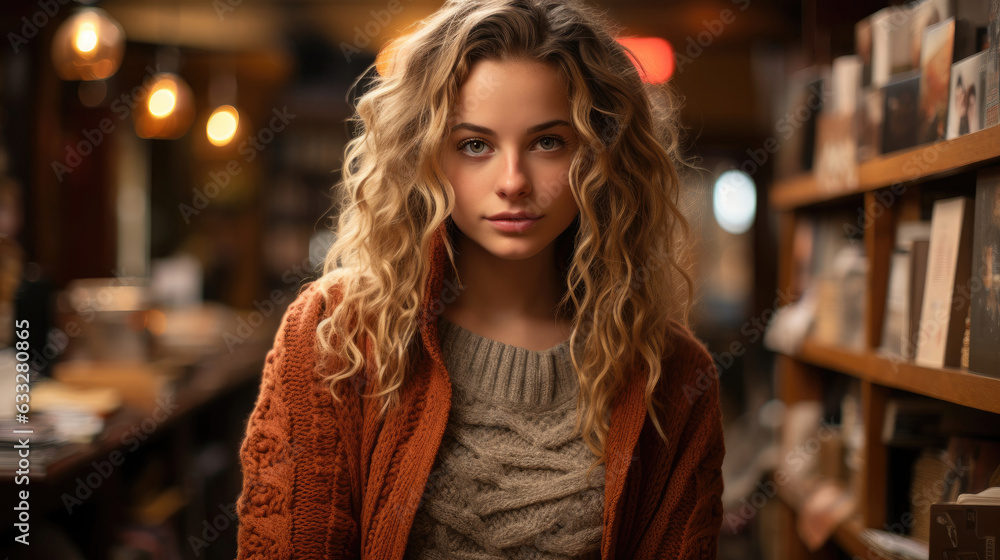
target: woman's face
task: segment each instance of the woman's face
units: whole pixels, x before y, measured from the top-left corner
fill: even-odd
[[[579,210],[569,186],[568,175],[572,154],[577,145],[577,136],[570,123],[570,109],[567,90],[558,71],[541,62],[522,60],[502,62],[483,60],[476,63],[460,89],[456,106],[448,122],[449,134],[443,148],[443,171],[455,190],[455,204],[452,217],[458,229],[468,238],[496,257],[514,260],[530,258],[549,246],[573,221]],[[529,218],[510,220],[490,219],[502,212],[525,213]]]

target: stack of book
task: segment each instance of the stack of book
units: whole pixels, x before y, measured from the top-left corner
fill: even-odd
[[[901,222],[897,228],[895,249],[892,258],[881,349],[885,353],[931,368],[960,367],[979,373],[997,375],[1000,370],[1000,256],[1000,169],[988,168],[980,171],[977,180],[976,197],[953,197],[935,201],[930,222]]]
[[[855,53],[836,58],[831,66],[810,67],[791,77],[786,98],[786,121],[790,123],[787,134],[781,129],[783,144],[776,163],[779,177],[814,170],[818,179],[834,181],[838,185],[852,186],[856,180],[850,169],[858,162],[880,154],[960,136],[1000,124],[1000,0],[921,0],[884,8],[859,21],[855,27]]]

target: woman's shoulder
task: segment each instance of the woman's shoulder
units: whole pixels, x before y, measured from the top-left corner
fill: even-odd
[[[321,322],[330,316],[342,299],[342,284],[335,280],[321,278],[302,284],[283,314],[267,361],[275,363],[278,376],[289,392],[295,398],[310,402],[319,394],[327,394],[323,391],[316,391],[316,387],[332,372],[338,370],[341,363],[336,355],[330,351],[329,346],[320,344],[319,338],[324,331],[320,329]],[[325,398],[320,404],[329,405]]]
[[[669,396],[670,401],[676,405],[682,403],[686,406],[690,406],[700,397],[709,392],[718,394],[718,381],[721,373],[706,345],[694,333],[689,326],[671,318],[668,322],[668,343],[662,363],[661,387]]]
[[[300,286],[291,302],[285,310],[282,320],[282,330],[287,330],[294,327],[305,328],[310,325],[314,330],[323,319],[328,317],[342,298],[343,280],[342,275],[335,276],[330,274],[304,283]]]
[[[274,338],[273,349],[289,356],[294,356],[296,360],[305,360],[315,355],[318,326],[332,311],[341,300],[341,283],[333,278],[319,278],[301,285],[284,311]]]

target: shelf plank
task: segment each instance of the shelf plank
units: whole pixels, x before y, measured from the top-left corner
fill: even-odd
[[[908,182],[956,172],[968,167],[1000,158],[1000,125],[953,139],[915,147],[872,158],[858,165],[857,172],[858,181],[856,185],[832,186],[819,181],[813,173],[805,173],[775,182],[770,192],[770,205],[778,211],[788,211],[801,206],[818,203]]]
[[[873,352],[858,352],[831,347],[806,340],[794,358],[816,366],[839,371],[879,385],[900,389],[968,407],[1000,414],[1000,379],[953,368],[930,368],[919,366],[911,362],[898,361]]]

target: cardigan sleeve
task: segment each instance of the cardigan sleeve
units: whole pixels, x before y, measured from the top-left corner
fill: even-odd
[[[722,523],[722,496],[723,484],[721,466],[725,452],[724,446],[717,371],[708,352],[689,352],[684,353],[669,371],[687,371],[687,375],[679,376],[677,382],[664,384],[669,394],[664,415],[668,426],[673,426],[666,443],[651,429],[645,435],[646,446],[641,458],[641,479],[632,490],[635,510],[632,530],[640,532],[625,538],[639,538],[635,543],[623,542],[625,555],[615,557],[639,560],[714,560],[717,556],[717,542]]]
[[[680,542],[661,542],[660,550],[674,550],[676,554],[661,554],[659,558],[691,560],[714,560],[717,556],[718,539],[721,528],[723,511],[721,498],[723,490],[722,465],[725,452],[719,394],[718,372],[710,357],[708,364],[702,368],[692,385],[685,387],[684,394],[693,401],[690,416],[679,443],[679,454],[671,478],[672,492],[680,495],[680,503],[693,503],[688,512],[681,506],[677,512],[685,516]]]
[[[237,502],[237,514],[239,519],[237,560],[287,560],[291,558],[291,491],[294,455],[288,404],[285,399],[282,372],[285,368],[285,330],[288,323],[283,320],[273,347],[266,356],[259,392],[254,409],[249,418],[239,454],[243,473],[242,489]]]

